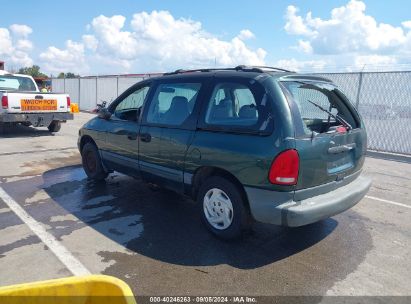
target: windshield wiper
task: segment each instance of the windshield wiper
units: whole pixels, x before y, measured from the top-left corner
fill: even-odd
[[[308,103],[309,102],[321,110],[325,112],[332,117],[337,121],[341,123],[345,128],[346,126],[347,131],[352,129],[352,127],[346,120],[341,117],[337,115],[332,114],[331,112],[319,105],[307,99]]]

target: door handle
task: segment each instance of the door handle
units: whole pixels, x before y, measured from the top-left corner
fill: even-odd
[[[344,152],[347,152],[356,148],[356,144],[354,143],[351,144],[343,145],[329,148],[328,151],[328,153],[332,154],[336,154]]]
[[[144,133],[140,134],[140,140],[143,142],[150,142],[151,140],[151,135],[148,133]]]
[[[136,140],[138,136],[137,133],[133,133],[135,132],[131,133],[128,133],[127,138],[130,140]]]

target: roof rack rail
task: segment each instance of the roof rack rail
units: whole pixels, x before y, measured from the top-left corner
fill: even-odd
[[[267,70],[274,70],[282,72],[287,72],[294,73],[296,72],[280,68],[264,66],[252,66],[240,65],[233,68],[212,68],[194,69],[188,70],[182,69],[178,69],[172,72],[168,72],[163,74],[164,76],[171,75],[187,73],[198,72],[203,72],[222,71],[237,71],[256,72],[263,73]]]
[[[266,66],[252,66],[240,65],[235,68],[237,70],[250,70],[260,72],[265,72],[265,70],[274,70],[282,72],[286,72],[295,73],[295,71],[293,71],[281,68]]]
[[[164,75],[170,75],[186,73],[199,72],[209,72],[213,71],[230,70],[235,70],[235,68],[205,68],[201,69],[192,69],[190,70],[178,69],[172,72],[168,72],[163,74]]]

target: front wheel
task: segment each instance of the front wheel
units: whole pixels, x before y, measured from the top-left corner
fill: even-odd
[[[240,189],[230,181],[217,175],[206,180],[200,188],[198,199],[198,204],[203,221],[209,230],[218,237],[224,239],[234,239],[240,237],[242,233],[249,229],[251,217]]]
[[[99,181],[104,180],[108,176],[108,172],[106,172],[103,166],[98,149],[95,144],[89,142],[84,145],[81,152],[82,160],[82,164],[85,172],[90,179],[98,180]]]
[[[48,130],[51,132],[56,132],[60,131],[61,127],[61,122],[59,121],[56,120],[52,121],[48,127]]]

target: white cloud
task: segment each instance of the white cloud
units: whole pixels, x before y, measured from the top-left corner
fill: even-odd
[[[354,63],[355,67],[359,68],[363,68],[368,70],[378,68],[376,69],[380,69],[382,65],[383,66],[396,64],[398,63],[396,59],[397,58],[391,57],[393,56],[373,55],[365,55],[361,56],[357,56],[355,59]]]
[[[121,59],[132,59],[136,57],[141,46],[139,46],[137,41],[132,33],[128,31],[123,31],[121,30],[124,26],[126,19],[124,16],[118,15],[108,17],[101,15],[93,19],[92,24],[92,28],[95,32],[95,36],[89,36],[95,38],[95,41],[98,41],[97,51],[101,54],[110,56],[114,55]]]
[[[294,58],[290,59],[283,59],[276,62],[276,66],[279,67],[293,71],[297,72],[310,71],[320,72],[323,71],[327,64],[328,63],[324,60],[298,60]]]
[[[29,54],[27,52],[16,49],[10,57],[11,63],[16,64],[16,66],[21,67],[28,67],[33,65],[33,61]],[[6,62],[8,65],[7,61]]]
[[[395,57],[388,55],[366,55],[348,54],[350,55],[326,56],[316,56],[315,59],[311,59],[299,60],[294,58],[278,60],[275,65],[279,67],[299,72],[343,72],[366,71],[387,71],[392,70],[393,65],[396,69],[400,70],[404,68],[409,69],[409,64]]]
[[[29,26],[23,25],[13,24],[8,28],[0,28],[0,55],[2,60],[6,62],[6,66],[14,68],[25,66],[29,66],[33,64],[33,60],[31,58],[29,54],[33,47],[32,42],[28,38],[32,30]]]
[[[48,47],[46,51],[42,52],[39,56],[44,64],[44,70],[48,72],[57,74],[63,72],[83,73],[87,71],[88,67],[86,63],[84,51],[84,45],[81,43],[74,42],[70,40],[67,40],[65,49],[60,49],[56,47],[52,46]]]
[[[309,41],[299,40],[298,41],[298,45],[297,49],[298,49],[304,52],[305,53],[312,53],[313,51],[313,49]]]
[[[346,5],[332,9],[330,19],[313,18],[313,13],[309,12],[304,16],[298,14],[298,8],[294,6],[288,6],[285,15],[286,23],[284,28],[288,34],[299,36],[296,48],[304,53],[323,58],[330,65],[340,65],[344,63],[353,67],[360,67],[365,65],[390,65],[406,62],[410,63],[411,47],[411,21],[403,21],[401,27],[379,22],[373,17],[366,14],[366,6],[364,2],[355,0],[350,0]]]
[[[291,5],[287,7],[286,15],[285,16],[287,21],[284,27],[287,32],[287,33],[297,35],[310,35],[314,34],[312,32],[305,23],[302,17],[296,15],[298,11],[298,8],[292,5]]]
[[[239,36],[238,34],[238,38],[242,40],[246,40],[250,39],[255,38],[254,32],[253,34],[250,30],[246,29],[243,29],[245,30],[241,30]]]
[[[98,46],[98,42],[96,38],[92,35],[83,35],[82,38],[84,44],[86,48],[90,49],[94,51],[96,50]]]
[[[27,52],[31,51],[33,47],[33,45],[31,41],[27,39],[19,39],[21,40],[17,40],[16,44],[16,48],[19,50]]]
[[[13,46],[11,37],[8,29],[4,28],[0,28],[0,55],[9,55],[11,54],[13,50]]]
[[[19,36],[21,36],[25,38],[32,33],[32,28],[26,25],[16,24],[14,24],[10,26],[10,29],[14,35]]]
[[[126,17],[119,15],[108,17],[101,15],[93,19],[89,28],[91,34],[83,36],[83,42],[88,49],[94,51],[93,55],[103,61],[109,60],[119,63],[119,68],[124,72],[126,67],[141,71],[162,71],[183,68],[205,67],[217,65],[222,66],[232,66],[238,64],[249,64],[264,65],[266,51],[261,48],[254,50],[248,47],[244,41],[255,36],[250,30],[242,30],[239,35],[229,40],[223,40],[203,30],[201,23],[190,19],[176,19],[167,11],[154,11],[150,13],[144,12],[134,14],[130,23],[130,30],[126,30]]]
[[[351,52],[361,52],[382,51],[391,50],[395,48],[403,46],[406,41],[406,34],[402,27],[396,27],[389,24],[379,23],[371,16],[365,14],[366,5],[361,1],[352,0],[346,5],[341,7],[335,8],[331,11],[331,18],[327,19],[313,18],[310,11],[305,18],[296,14],[299,11],[293,6],[289,6],[285,15],[287,22],[284,28],[289,34],[307,36],[304,45],[310,44],[314,52],[320,54],[337,54]]]

